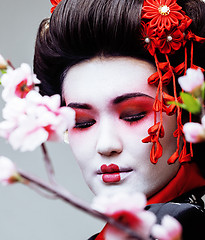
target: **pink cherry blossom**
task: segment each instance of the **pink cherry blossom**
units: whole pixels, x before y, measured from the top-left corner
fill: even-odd
[[[151,229],[154,224],[156,220],[156,216],[151,212],[143,210],[146,205],[146,198],[144,194],[140,193],[127,193],[123,192],[118,193],[114,193],[112,196],[104,194],[98,196],[93,200],[92,207],[97,210],[111,216],[116,219],[120,221],[128,226],[138,233],[139,235],[145,239],[148,239],[150,235]],[[111,240],[121,240],[127,239],[125,233],[118,229],[110,225],[107,225],[105,233],[105,238]]]
[[[136,214],[131,211],[130,212],[126,211],[119,211],[118,213],[111,215],[117,220],[119,220],[127,226],[128,226],[140,236],[144,239],[149,239],[150,234],[153,226],[156,220],[156,219],[155,215],[151,212],[147,211],[141,211]],[[105,239],[114,240],[123,240],[128,239],[128,237],[126,233],[110,225],[107,225],[107,228],[105,232]]]
[[[188,122],[190,123],[186,123],[183,127],[183,130],[186,140],[189,142],[195,143],[200,142],[204,140],[205,140],[205,129],[202,124],[193,122]]]
[[[161,225],[157,224],[154,225],[152,229],[152,236],[157,239],[160,240],[181,240],[182,238],[182,227],[180,223],[174,218],[168,215],[164,216],[161,222]]]
[[[187,71],[185,76],[179,77],[178,81],[179,83],[179,84],[184,91],[192,93],[197,93],[198,91],[201,87],[204,81],[204,76],[201,70],[199,69],[193,69],[189,68]]]
[[[0,69],[6,69],[8,65],[7,61],[6,61],[3,57],[0,53]]]
[[[9,101],[11,98],[15,97],[24,98],[27,94],[30,91],[34,89],[34,90],[38,90],[38,87],[35,86],[35,84],[40,84],[40,82],[36,77],[36,75],[32,73],[30,66],[27,64],[23,63],[20,67],[14,70],[12,69],[8,69],[6,74],[3,75],[1,81],[2,79],[2,84],[4,88],[2,92],[2,97],[5,101]]]
[[[60,107],[60,95],[46,96],[42,96],[37,92],[32,90],[23,99],[15,97],[8,101],[3,111],[3,115],[4,121],[0,123],[0,136],[5,137],[15,150],[19,149],[22,151],[33,151],[37,147],[46,141],[58,141],[63,140],[63,135],[65,131],[73,126],[75,122],[75,113],[73,109],[66,107]]]
[[[16,167],[13,162],[9,159],[3,156],[0,156],[0,183],[1,181],[2,185],[6,185],[11,184],[17,181],[18,181],[19,177]]]

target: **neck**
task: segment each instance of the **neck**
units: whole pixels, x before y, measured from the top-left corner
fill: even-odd
[[[162,189],[157,193],[148,199],[148,200],[147,204],[162,203],[164,203],[172,200],[178,197],[184,193],[188,192],[196,188],[200,187],[205,186],[205,180],[201,175],[197,166],[195,163],[186,163],[182,164],[178,172],[174,178]]]

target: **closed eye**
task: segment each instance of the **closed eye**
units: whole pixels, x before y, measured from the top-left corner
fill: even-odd
[[[141,113],[133,114],[128,114],[130,115],[126,114],[128,115],[123,114],[120,116],[120,120],[121,119],[128,122],[136,122],[145,117],[146,116],[146,112],[139,112]]]
[[[90,120],[88,121],[80,122],[76,122],[76,123],[74,127],[74,128],[83,129],[88,128],[95,124],[97,122],[94,120]]]

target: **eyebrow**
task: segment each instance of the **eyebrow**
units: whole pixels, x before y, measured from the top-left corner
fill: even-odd
[[[152,98],[152,97],[146,94],[139,92],[135,92],[137,93],[132,93],[124,94],[115,98],[111,103],[115,105],[132,98],[139,97],[147,97]],[[88,104],[81,103],[77,103],[73,102],[75,103],[71,103],[66,106],[77,109],[82,109],[91,110],[92,108],[92,106]]]
[[[137,93],[132,93],[124,94],[115,98],[112,102],[114,104],[118,104],[131,98],[140,97],[147,97],[152,98],[152,97],[146,94],[139,92],[135,92]]]

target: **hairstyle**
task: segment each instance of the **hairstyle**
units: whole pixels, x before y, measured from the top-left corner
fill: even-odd
[[[41,94],[46,95],[60,94],[62,97],[62,83],[66,72],[74,65],[86,60],[99,56],[109,57],[112,56],[125,56],[143,59],[154,63],[154,59],[143,46],[140,32],[141,20],[141,11],[144,0],[62,0],[54,11],[50,19],[44,19],[40,25],[36,41],[34,61],[34,71],[41,82],[40,90]],[[177,2],[183,9],[186,13],[193,21],[191,25],[191,29],[197,36],[205,37],[205,3],[199,0],[178,0]],[[205,45],[194,43],[194,64],[205,68],[205,61],[203,61]],[[182,62],[184,58],[184,52],[180,50],[172,56],[170,56],[173,66]],[[64,103],[62,98],[62,105]]]

